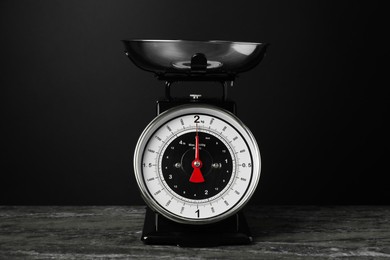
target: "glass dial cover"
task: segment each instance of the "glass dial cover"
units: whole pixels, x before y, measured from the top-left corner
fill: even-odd
[[[190,224],[204,224],[216,222],[233,215],[245,205],[254,192],[260,177],[261,165],[260,152],[254,137],[246,126],[233,114],[215,106],[199,104],[175,107],[159,115],[146,127],[137,144],[134,157],[135,176],[145,202],[155,211],[176,222]]]

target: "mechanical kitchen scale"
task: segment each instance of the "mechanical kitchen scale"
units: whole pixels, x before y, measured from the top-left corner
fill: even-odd
[[[263,58],[268,44],[247,42],[160,40],[124,40],[126,54],[135,65],[144,70],[154,73],[157,78],[165,82],[165,98],[157,101],[157,117],[152,120],[142,133],[135,148],[134,161],[135,176],[143,198],[148,205],[141,240],[147,244],[167,244],[183,246],[212,246],[234,244],[247,244],[253,241],[246,220],[241,210],[253,194],[259,181],[261,166],[260,152],[254,136],[236,115],[236,104],[227,98],[228,85],[232,85],[238,74],[254,68]],[[201,83],[206,81],[219,82],[222,87],[221,99],[206,98],[198,94],[189,94],[188,98],[173,98],[170,92],[172,84],[183,81],[193,81]]]

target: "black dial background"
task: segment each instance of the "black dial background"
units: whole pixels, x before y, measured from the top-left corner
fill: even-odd
[[[161,164],[163,176],[168,186],[179,195],[186,198],[196,200],[206,199],[214,196],[224,189],[231,178],[233,167],[231,154],[226,146],[221,140],[210,134],[202,132],[198,132],[199,140],[199,157],[202,162],[201,172],[205,180],[203,183],[191,183],[189,180],[193,171],[191,164],[195,157],[195,141],[196,131],[184,134],[176,138],[169,143],[163,155]],[[218,164],[217,168],[212,167],[213,162]],[[178,162],[181,167],[176,167]]]

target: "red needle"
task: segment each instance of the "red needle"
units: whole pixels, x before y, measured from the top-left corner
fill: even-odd
[[[202,167],[202,163],[199,157],[199,138],[197,129],[196,127],[195,146],[195,158],[192,163],[193,172],[189,180],[189,181],[193,183],[202,183],[205,181],[201,172],[200,168]]]

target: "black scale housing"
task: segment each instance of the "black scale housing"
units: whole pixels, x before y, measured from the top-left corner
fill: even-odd
[[[165,81],[165,99],[157,101],[157,116],[171,108],[186,104],[203,104],[212,105],[226,110],[236,115],[236,106],[234,102],[227,99],[227,93],[229,82],[232,86],[239,70],[237,66],[237,70],[212,72],[207,70],[208,60],[204,53],[196,53],[191,57],[190,70],[185,73],[168,70],[164,72],[157,70],[153,71],[159,80]],[[245,218],[241,211],[221,221],[215,223],[198,225],[186,224],[177,223],[168,219],[147,207],[143,231],[141,239],[145,244],[174,245],[190,247],[196,247],[249,244],[253,240]],[[173,82],[192,81],[200,82],[204,81],[221,83],[222,87],[222,99],[217,99],[198,98],[178,99],[172,98],[170,94],[170,88]],[[130,59],[133,59],[134,63],[142,69],[149,71],[149,64],[142,58],[138,55],[137,51],[133,52],[131,42],[124,41],[129,52],[127,53]],[[259,50],[252,61],[241,68],[241,72],[251,69],[259,63],[264,56],[267,45],[263,45]],[[135,47],[140,44],[136,40]]]
[[[199,225],[183,224],[172,221],[153,211],[147,206],[143,231],[141,239],[145,244],[174,245],[185,247],[203,247],[227,245],[239,245],[251,243],[253,239],[243,213],[240,212],[228,218],[216,223]],[[204,104],[216,106],[232,113],[236,115],[236,106],[233,101],[221,99],[171,99],[168,95],[165,99],[157,101],[157,115],[174,107],[186,104]]]
[[[224,101],[220,99],[206,99],[200,98],[195,100],[193,99],[181,99],[165,100],[167,99],[157,101],[157,115],[158,115],[165,111],[178,106],[188,104],[206,104],[215,106],[226,110],[236,115],[236,106],[234,102],[232,101]]]

